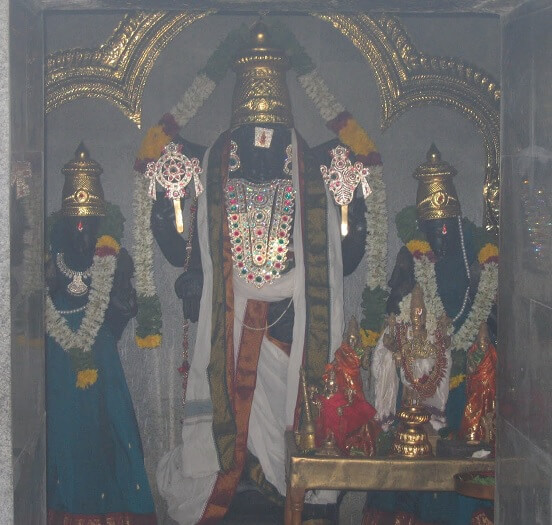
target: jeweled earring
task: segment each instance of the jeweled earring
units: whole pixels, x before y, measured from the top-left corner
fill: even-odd
[[[229,163],[228,167],[229,171],[233,172],[239,169],[241,165],[240,159],[238,155],[238,146],[235,141],[231,140],[230,143],[231,147],[230,148]]]
[[[293,149],[291,144],[289,144],[286,148],[286,158],[284,164],[283,171],[286,175],[290,175],[292,167],[292,161]]]

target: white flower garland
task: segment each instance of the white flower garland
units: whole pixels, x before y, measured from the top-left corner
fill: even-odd
[[[180,127],[184,127],[190,119],[194,117],[197,112],[212,93],[216,87],[216,83],[204,74],[199,74],[194,79],[190,86],[184,94],[179,102],[171,109],[170,113],[174,118]]]
[[[366,274],[366,285],[371,289],[382,288],[380,289],[387,290],[387,262],[388,246],[387,242],[388,230],[388,219],[386,201],[386,191],[385,184],[383,180],[383,167],[380,165],[369,167],[370,176],[368,181],[373,192],[366,201],[366,222],[367,226],[366,247],[367,260],[369,261]]]
[[[94,343],[99,330],[104,321],[104,317],[109,303],[111,290],[116,266],[116,255],[98,256],[94,255],[91,271],[91,286],[86,311],[79,328],[76,332],[69,327],[66,320],[56,309],[49,295],[46,298],[46,322],[47,332],[66,352],[73,348],[77,348],[84,352],[90,352]]]
[[[148,187],[149,183],[141,174],[137,174],[136,179],[133,203],[134,223],[133,231],[134,237],[134,259],[136,271],[135,285],[138,296],[151,297],[156,295],[156,290],[153,269],[153,237],[149,223],[149,219],[153,205],[153,201],[148,194]]]
[[[476,339],[481,322],[485,321],[488,317],[496,297],[498,282],[498,264],[494,262],[487,262],[482,267],[478,289],[469,313],[459,330],[452,337],[451,349],[467,351]],[[416,282],[420,284],[424,293],[424,301],[427,311],[426,327],[429,333],[433,333],[437,326],[437,319],[446,312],[438,293],[434,265],[426,255],[414,259],[414,270]],[[410,323],[410,304],[411,294],[407,294],[399,304],[400,312],[398,321]]]
[[[306,93],[316,106],[321,115],[322,119],[326,122],[333,120],[341,113],[345,111],[345,107],[338,102],[330,91],[325,82],[319,74],[316,68],[309,73],[297,77],[298,82],[302,86]]]
[[[383,180],[383,166],[369,166],[369,184],[372,192],[366,200],[366,221],[367,225],[366,248],[367,259],[369,262],[366,277],[366,285],[373,290],[378,287],[387,290],[387,248],[388,225],[385,184]],[[323,79],[319,74],[317,68],[309,73],[298,77],[298,81],[314,104],[320,113],[322,118],[327,122],[332,120],[345,111],[344,107],[336,100]]]

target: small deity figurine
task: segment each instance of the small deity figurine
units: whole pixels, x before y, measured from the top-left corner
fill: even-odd
[[[130,281],[135,268],[127,251],[119,246],[122,224],[113,227],[117,215],[105,201],[99,177],[103,170],[81,143],[73,159],[64,166],[65,183],[63,188],[61,213],[53,214],[48,242],[49,252],[46,270],[48,293],[46,299],[46,338],[47,474],[47,491],[48,525],[59,525],[73,523],[115,523],[155,525],[156,519],[152,497],[145,469],[141,440],[132,402],[117,350],[117,342],[129,320],[137,314],[136,293]],[[110,214],[109,220],[101,221]]]
[[[349,331],[344,341],[335,353],[334,360],[326,366],[326,371],[323,377],[324,389],[323,394],[319,396],[320,410],[320,415],[317,421],[317,442],[318,446],[322,445],[330,433],[334,436],[337,447],[342,451],[346,452],[346,441],[351,435],[373,419],[376,411],[365,399],[360,371],[361,360],[356,351],[351,345],[359,342],[358,335],[354,333],[354,322],[349,327]],[[365,437],[371,442],[366,448],[373,451],[375,442],[370,434]]]
[[[494,345],[490,342],[487,323],[483,322],[480,327],[477,340],[468,351],[468,374],[466,394],[467,401],[460,427],[460,436],[469,441],[482,441],[493,444],[495,437],[495,420],[496,374],[497,354]]]
[[[388,323],[383,340],[383,344],[392,355],[396,366],[400,368],[401,376],[403,383],[403,401],[418,404],[422,404],[428,408],[433,415],[432,424],[436,430],[442,426],[442,422],[434,416],[435,412],[443,412],[447,401],[449,386],[448,381],[450,373],[450,338],[448,334],[450,323],[446,315],[442,315],[437,321],[434,329],[430,335],[427,329],[427,315],[422,288],[417,283],[412,290],[410,301],[410,321],[398,320],[392,313],[389,317]]]

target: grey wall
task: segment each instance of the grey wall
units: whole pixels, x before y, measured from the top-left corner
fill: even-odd
[[[551,269],[552,217],[552,103],[550,87],[552,83],[552,6],[540,10],[528,8],[510,15],[504,24],[502,74],[503,104],[501,206],[501,256],[499,298],[499,396],[497,485],[498,503],[498,522],[502,524],[547,524],[552,522],[552,417],[550,411],[552,404],[552,275]]]
[[[321,74],[337,97],[370,133],[383,156],[389,212],[390,268],[400,246],[394,228],[394,216],[403,207],[415,202],[416,183],[410,175],[423,160],[431,142],[435,141],[445,159],[459,170],[456,185],[465,215],[480,225],[482,218],[481,190],[484,173],[484,151],[481,137],[471,123],[452,111],[440,108],[420,108],[405,114],[383,135],[380,130],[380,103],[374,78],[364,59],[352,44],[325,23],[311,17],[291,16],[284,19],[319,66]],[[92,155],[104,168],[103,183],[106,196],[121,207],[127,221],[125,245],[131,247],[133,161],[143,134],[115,108],[100,100],[82,100],[70,103],[47,115],[46,179],[48,213],[60,208],[63,178],[59,170],[71,157],[80,140],[84,139]],[[155,262],[163,309],[164,341],[162,348],[145,352],[134,347],[131,325],[120,343],[120,351],[135,405],[144,443],[147,467],[152,480],[158,458],[180,439],[180,380],[176,369],[181,363],[181,308],[174,295],[173,284],[177,273],[157,253]],[[143,128],[147,129],[176,103],[222,38],[237,24],[254,22],[252,17],[213,15],[191,26],[174,39],[159,57],[146,86],[143,102]],[[499,70],[499,19],[487,17],[415,17],[402,18],[418,49],[429,53],[460,57],[485,68],[497,78]],[[107,37],[120,19],[119,15],[97,14],[49,14],[46,19],[46,52],[73,47],[94,47]],[[233,77],[229,74],[182,133],[190,140],[209,145],[229,125]],[[297,129],[314,146],[333,137],[294,78],[288,77]],[[346,283],[346,313],[360,316],[360,293],[364,285],[364,265]],[[159,502],[158,511],[163,521],[164,507]]]
[[[43,19],[41,14],[32,13],[19,2],[11,1],[9,23],[10,31],[10,169],[1,169],[2,187],[0,213],[0,245],[3,252],[10,239],[10,258],[1,257],[0,270],[4,287],[2,297],[2,312],[6,299],[11,297],[11,326],[2,319],[2,346],[11,344],[11,400],[12,409],[10,453],[13,453],[13,511],[3,504],[0,513],[0,523],[35,524],[45,523],[45,458],[46,448],[45,437],[43,291],[43,204],[44,198],[43,175],[44,140],[43,117]],[[3,363],[2,368],[2,381],[10,368]],[[10,442],[2,432],[2,447]],[[12,499],[6,497],[1,500],[7,502]],[[2,163],[6,157],[1,155]]]

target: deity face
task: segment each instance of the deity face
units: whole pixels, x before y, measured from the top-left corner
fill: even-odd
[[[416,306],[418,307],[412,308],[411,314],[412,328],[414,332],[424,331],[426,322],[426,312],[425,307],[421,306]]]
[[[69,248],[73,251],[76,256],[86,259],[91,259],[93,255],[95,247],[100,218],[98,217],[65,217],[66,237]]]
[[[230,178],[244,178],[251,182],[260,183],[267,182],[271,180],[284,177],[283,170],[286,160],[286,149],[292,140],[290,130],[281,124],[260,125],[250,124],[245,124],[232,131],[232,138],[238,145],[237,154],[240,160],[241,169],[230,175]],[[264,147],[257,145],[256,128],[273,130]]]
[[[458,226],[458,221],[455,216],[454,218],[424,220],[420,221],[419,228],[425,234],[433,252],[437,258],[455,254],[461,253],[461,249],[460,234]]]

